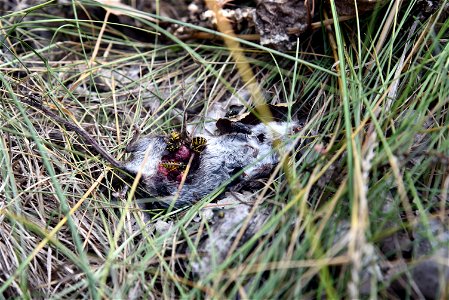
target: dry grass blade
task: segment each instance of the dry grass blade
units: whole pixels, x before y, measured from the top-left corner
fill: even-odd
[[[253,299],[378,298],[444,298],[447,294],[447,258],[449,163],[448,125],[449,89],[448,71],[449,49],[448,1],[393,1],[361,15],[358,10],[366,1],[357,1],[355,16],[337,16],[334,4],[355,3],[330,1],[332,12],[314,4],[315,15],[322,14],[325,21],[311,23],[312,31],[300,37],[296,51],[283,53],[254,43],[260,37],[247,30],[236,35],[222,9],[241,9],[236,1],[207,1],[207,6],[198,6],[218,22],[216,30],[152,12],[165,12],[174,7],[181,16],[181,2],[130,2],[85,0],[74,2],[29,0],[19,6],[11,0],[0,3],[0,57],[0,295],[9,298],[101,298],[152,299],[243,298]],[[241,185],[251,168],[234,168],[232,179],[188,207],[163,209],[138,196],[141,171],[129,182],[117,168],[112,168],[62,122],[67,119],[78,125],[119,164],[128,158],[127,145],[137,138],[136,132],[151,136],[186,130],[197,136],[216,134],[216,118],[249,112],[256,105],[255,114],[265,122],[281,119],[297,122],[293,132],[269,153],[280,161],[267,176]],[[178,192],[188,185],[194,157],[183,163]],[[286,103],[285,116],[268,113],[266,108]],[[432,16],[422,17],[429,2],[441,4]],[[436,280],[423,282],[419,274],[435,275]],[[179,28],[188,28],[194,35],[177,35]],[[191,37],[210,39],[205,46]],[[46,104],[44,113],[36,103]],[[423,284],[433,282],[430,289]]]

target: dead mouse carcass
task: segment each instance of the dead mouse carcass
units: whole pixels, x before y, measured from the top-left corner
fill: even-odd
[[[266,125],[262,123],[252,126],[248,126],[250,133],[244,133],[236,132],[208,137],[206,146],[202,152],[198,154],[198,165],[186,174],[184,185],[180,184],[179,173],[176,178],[164,169],[164,158],[167,154],[167,142],[163,137],[146,137],[141,139],[131,148],[132,156],[124,165],[124,169],[133,174],[137,174],[141,169],[142,175],[141,183],[152,200],[168,205],[172,204],[176,207],[192,204],[221,187],[230,183],[233,177],[237,177],[236,182],[249,181],[268,176],[273,168],[279,161],[279,157],[273,146],[274,139],[284,139],[296,127],[296,123],[289,123],[271,122]],[[179,163],[178,159],[172,163]]]
[[[125,162],[119,162],[105,150],[83,129],[57,115],[41,104],[36,102],[24,101],[26,103],[37,108],[53,119],[81,136],[87,144],[116,168],[129,174],[132,181],[137,174],[141,175],[137,197],[141,198],[141,202],[155,202],[165,206],[181,207],[192,204],[220,188],[227,186],[234,177],[237,182],[248,181],[268,176],[273,168],[279,162],[279,157],[273,146],[274,140],[282,140],[287,141],[288,136],[297,128],[298,124],[294,122],[270,122],[266,124],[235,124],[225,133],[213,136],[204,137],[198,136],[191,139],[182,138],[176,133],[172,133],[168,136],[155,136],[143,137],[127,147],[127,151],[131,153],[131,157]]]

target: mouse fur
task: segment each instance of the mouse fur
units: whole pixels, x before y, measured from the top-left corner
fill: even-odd
[[[279,138],[284,139],[297,124],[295,123],[272,122],[267,125],[261,123],[251,127],[251,134],[233,133],[207,137],[207,147],[200,155],[198,168],[186,176],[188,179],[178,192],[179,183],[171,180],[158,173],[157,167],[163,155],[166,145],[163,137],[147,137],[139,140],[132,150],[132,155],[128,161],[124,163],[124,169],[135,174],[142,168],[142,176],[141,183],[148,194],[149,200],[158,202],[164,206],[180,207],[192,204],[211,193],[224,184],[229,183],[231,179],[238,171],[243,171],[238,179],[247,181],[270,175],[270,171],[279,161],[278,155],[273,148],[273,141]],[[149,157],[144,165],[143,161],[147,152]]]

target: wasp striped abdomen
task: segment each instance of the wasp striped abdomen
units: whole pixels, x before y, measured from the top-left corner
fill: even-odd
[[[207,144],[207,140],[203,137],[194,137],[191,142],[191,150],[199,154],[200,153],[206,148]]]
[[[185,170],[186,166],[187,165],[181,162],[171,161],[164,161],[166,162],[161,162],[161,166],[168,170],[168,171],[172,171],[181,170],[179,171]]]
[[[176,131],[172,131],[169,135],[166,148],[169,152],[173,152],[177,151],[180,148],[181,144],[181,135],[180,133]]]

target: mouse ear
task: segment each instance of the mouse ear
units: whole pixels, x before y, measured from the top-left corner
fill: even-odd
[[[221,134],[230,133],[232,132],[231,127],[232,129],[232,121],[229,119],[221,118],[217,120],[216,125],[217,128]]]
[[[236,133],[251,134],[252,132],[249,126],[238,121],[233,121],[229,119],[221,118],[216,122],[216,126],[218,130],[221,134]]]

